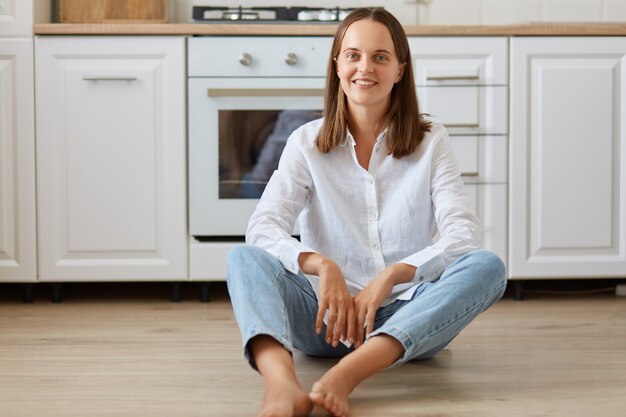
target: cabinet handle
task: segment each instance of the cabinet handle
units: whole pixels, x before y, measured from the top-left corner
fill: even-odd
[[[470,75],[466,76],[428,76],[426,77],[427,81],[475,81],[480,79],[481,78],[477,75]]]
[[[444,121],[444,126],[448,128],[478,128],[480,127],[479,123],[445,123]]]
[[[136,81],[138,77],[134,76],[86,76],[82,78],[85,81]]]
[[[461,177],[478,177],[479,175],[479,173],[477,172],[461,172]]]
[[[240,89],[236,88],[226,88],[222,89],[218,88],[210,88],[208,91],[208,97],[300,97],[323,96],[325,89],[283,89],[243,88]]]

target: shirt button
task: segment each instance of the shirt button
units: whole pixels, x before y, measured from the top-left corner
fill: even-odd
[[[424,281],[424,277],[422,276],[420,276],[418,280],[421,282]]]
[[[370,212],[370,219],[375,219],[377,218],[377,214],[376,212],[372,212],[371,214]]]
[[[381,247],[377,244],[372,244],[372,248],[375,250],[377,250]]]
[[[371,185],[375,184],[374,183],[374,179],[372,178],[368,178],[367,182]]]

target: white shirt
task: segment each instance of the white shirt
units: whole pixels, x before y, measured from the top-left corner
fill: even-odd
[[[384,306],[397,299],[410,299],[419,282],[436,280],[448,265],[465,253],[478,247],[480,239],[480,227],[464,188],[446,129],[435,121],[415,152],[399,159],[387,154],[384,132],[377,138],[367,171],[357,162],[354,138],[349,134],[339,147],[325,154],[317,149],[315,142],[322,123],[320,119],[303,125],[290,136],[281,157],[278,168],[273,174],[249,222],[246,237],[246,243],[263,248],[278,258],[285,268],[294,273],[301,273],[297,257],[304,252],[317,252],[332,260],[340,267],[350,292],[353,296],[365,287],[386,267],[399,262],[417,267],[413,282],[395,286]],[[299,222],[301,242],[291,236],[297,218]],[[318,295],[319,277],[306,275]]]

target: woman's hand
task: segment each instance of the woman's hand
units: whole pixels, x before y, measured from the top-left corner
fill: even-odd
[[[353,301],[339,267],[333,262],[316,253],[302,253],[299,257],[300,268],[306,273],[316,275],[320,278],[319,290],[318,311],[316,319],[316,333],[320,334],[323,328],[323,318],[328,310],[327,326],[325,340],[335,348],[341,339],[354,343],[355,333],[355,313]]]
[[[356,314],[356,335],[355,348],[359,347],[374,329],[374,322],[376,313],[385,299],[389,297],[395,285],[411,281],[415,273],[416,267],[407,264],[399,263],[390,266],[379,273],[369,285],[357,294],[354,298],[354,306]]]

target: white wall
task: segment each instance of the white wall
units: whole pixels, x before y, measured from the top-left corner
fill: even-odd
[[[430,24],[502,24],[532,22],[605,22],[626,21],[626,0],[431,0],[423,19]]]
[[[501,24],[547,21],[546,22],[588,21],[597,22],[626,22],[626,0],[384,0],[351,0],[347,1],[331,0],[290,0],[286,1],[266,0],[170,0],[172,4],[171,11],[171,22],[190,22],[192,5],[208,5],[281,6],[335,7],[383,6],[397,17],[403,24]],[[428,5],[420,5],[416,3],[425,3]]]

